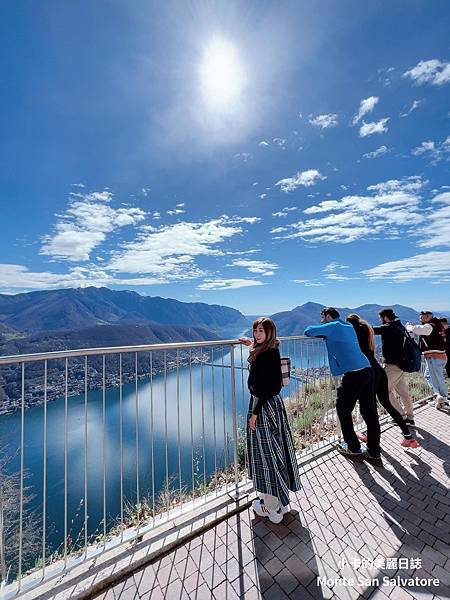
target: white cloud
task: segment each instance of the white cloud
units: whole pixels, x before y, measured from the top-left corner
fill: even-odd
[[[218,246],[230,238],[243,233],[242,224],[254,224],[261,220],[257,217],[231,217],[224,214],[222,217],[202,223],[182,222],[170,225],[164,225],[159,227],[143,226],[137,238],[131,242],[123,243],[121,249],[113,253],[112,257],[108,266],[108,270],[119,273],[139,273],[169,280],[186,280],[206,275],[196,263],[196,258],[202,256],[221,256],[225,252]]]
[[[290,178],[286,178],[278,181],[274,186],[279,186],[282,191],[286,193],[293,191],[300,186],[309,187],[315,185],[319,181],[327,178],[321,174],[319,170],[315,169],[310,169],[305,171],[301,172],[300,171],[294,176]]]
[[[325,284],[321,282],[311,280],[297,279],[296,280],[292,280],[294,284],[295,283],[304,285],[306,287],[323,287]]]
[[[245,287],[249,287],[258,286],[264,285],[263,282],[257,280],[241,279],[218,279],[214,280],[206,280],[201,284],[197,286],[197,289],[210,291],[213,290],[220,290],[237,289]]]
[[[251,273],[259,274],[264,276],[273,275],[275,270],[279,269],[279,265],[275,263],[266,261],[259,260],[239,259],[235,259],[229,266],[245,268]]]
[[[431,59],[433,60],[421,61],[414,67],[403,74],[403,77],[409,78],[419,85],[425,84],[438,85],[442,85],[450,82],[450,62],[443,62],[437,59]]]
[[[263,193],[258,196],[260,197],[258,198],[263,199],[267,197],[267,194],[265,193]]]
[[[390,118],[388,116],[387,118],[383,118],[376,122],[367,123],[363,121],[363,125],[360,128],[359,133],[360,137],[366,137],[373,134],[378,133],[384,133],[388,131],[388,127],[386,125]]]
[[[27,267],[15,264],[0,264],[0,288],[22,291],[56,289],[74,287],[85,287],[92,286],[96,287],[107,286],[142,286],[169,283],[168,279],[155,277],[125,278],[118,278],[108,273],[105,269],[94,264],[83,267],[75,267],[62,274],[45,271],[37,272],[30,271]]]
[[[296,207],[285,207],[280,210],[280,211],[272,213],[272,216],[275,217],[287,217],[289,212],[296,211],[299,209]]]
[[[374,108],[379,101],[379,97],[371,96],[361,101],[358,113],[354,116],[352,122],[354,126],[360,121],[362,117],[369,113],[373,111]]]
[[[435,196],[432,201],[433,208],[428,214],[424,225],[417,234],[422,238],[418,245],[425,248],[434,248],[442,246],[446,247],[450,247],[450,192],[444,192]]]
[[[408,110],[400,114],[400,118],[401,116],[403,118],[408,116],[415,110],[420,106],[423,104],[424,100],[414,100],[412,104]]]
[[[310,243],[337,243],[344,244],[371,237],[395,238],[401,236],[412,236],[416,234],[418,225],[426,219],[420,209],[421,191],[426,182],[419,177],[412,177],[402,180],[390,180],[368,187],[368,195],[349,195],[337,200],[326,200],[305,209],[302,213],[315,216],[271,231],[272,234],[282,234],[277,239],[290,239],[299,238]]]
[[[85,185],[82,183],[72,183],[71,186],[79,188],[85,188]]]
[[[323,114],[309,119],[309,123],[322,129],[332,128],[338,126],[338,115],[330,113],[331,114]],[[312,115],[309,116],[312,117]]]
[[[446,139],[441,142],[429,141],[425,141],[421,143],[421,145],[413,149],[411,152],[414,156],[419,156],[423,155],[427,157],[431,158],[431,164],[436,165],[440,161],[444,159],[447,154],[450,154],[450,135]]]
[[[350,268],[346,265],[343,265],[337,262],[331,262],[324,267],[323,272],[328,273],[332,273],[338,270],[346,269]]]
[[[383,145],[374,151],[367,153],[363,155],[363,158],[370,159],[376,158],[385,154],[389,153],[391,151],[384,145]]]
[[[385,262],[375,267],[362,271],[366,276],[373,280],[387,279],[391,281],[400,282],[410,281],[420,279],[432,279],[446,277],[450,277],[450,251],[433,251],[398,260]]]
[[[285,146],[287,139],[277,137],[272,139],[273,143],[278,146],[284,150],[285,150]]]
[[[267,141],[263,140],[259,142],[259,146],[261,147],[265,147],[269,146],[269,143]]]
[[[252,159],[253,159],[253,155],[250,153],[245,152],[241,153],[238,153],[233,156],[234,159],[238,160],[242,160],[243,162],[247,162]]]
[[[145,197],[147,197],[149,194],[151,190],[152,189],[144,187],[142,188],[141,189],[141,194]]]
[[[66,212],[58,216],[54,234],[43,236],[43,245],[39,253],[59,259],[63,259],[73,262],[89,260],[90,254],[94,249],[106,240],[107,234],[127,225],[136,225],[145,218],[145,212],[139,208],[124,208],[114,209],[108,205],[112,198],[112,193],[105,191],[86,194],[75,194],[76,199],[72,199]]]

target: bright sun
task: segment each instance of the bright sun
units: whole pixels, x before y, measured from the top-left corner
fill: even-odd
[[[243,68],[239,61],[236,50],[231,44],[224,40],[215,40],[205,49],[200,70],[200,74],[202,91],[208,103],[217,107],[229,107],[236,102],[242,90],[245,78]]]

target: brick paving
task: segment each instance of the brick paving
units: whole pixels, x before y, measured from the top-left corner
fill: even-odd
[[[166,599],[225,600],[262,598],[268,600],[302,599],[375,600],[450,599],[450,413],[437,411],[429,405],[417,411],[418,438],[423,447],[417,450],[406,450],[400,447],[401,434],[394,426],[382,434],[384,468],[376,468],[366,463],[355,463],[340,456],[334,451],[305,466],[302,473],[302,490],[291,497],[292,511],[279,526],[257,517],[247,509],[223,522],[97,597],[102,600]],[[402,586],[383,583],[383,577],[411,579],[439,579],[438,587],[428,582],[408,582]],[[320,577],[331,581],[318,583]]]

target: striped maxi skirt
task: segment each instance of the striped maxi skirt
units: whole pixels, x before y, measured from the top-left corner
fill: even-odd
[[[291,433],[287,418],[285,407],[281,395],[276,395],[263,405],[260,413],[256,419],[256,431],[251,431],[247,422],[247,443],[249,475],[257,492],[268,494],[277,497],[283,506],[289,505],[289,490],[294,492],[299,490],[301,486],[298,466]],[[248,419],[251,415],[254,400],[253,395],[250,399]]]

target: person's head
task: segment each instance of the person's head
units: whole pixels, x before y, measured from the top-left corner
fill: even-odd
[[[386,324],[395,321],[397,318],[397,316],[393,310],[388,308],[385,308],[379,312],[379,318],[381,322],[381,323]]]
[[[448,328],[448,319],[445,317],[439,317],[439,320],[442,324],[445,330],[446,329]]]
[[[426,323],[430,322],[433,317],[433,313],[430,311],[421,311],[419,316],[422,324],[426,324]]]
[[[252,329],[253,331],[253,345],[250,351],[249,360],[251,361],[255,359],[258,354],[267,350],[278,346],[279,342],[277,338],[277,335],[275,323],[268,317],[260,317],[254,321]]]
[[[329,322],[338,318],[339,318],[340,314],[336,308],[332,307],[326,307],[321,310],[321,321],[325,323]]]
[[[368,345],[371,350],[375,351],[375,336],[374,331],[372,327],[369,322],[363,319],[356,313],[352,313],[346,316],[347,322],[351,323],[355,329],[358,327],[364,328],[367,334]]]
[[[255,345],[263,344],[266,340],[275,339],[276,337],[276,327],[274,323],[270,318],[266,317],[260,317],[254,321],[253,326],[253,336]]]

